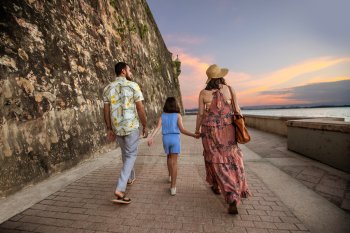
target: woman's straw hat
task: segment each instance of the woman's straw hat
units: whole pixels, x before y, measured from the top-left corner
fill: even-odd
[[[206,82],[207,83],[212,79],[221,78],[227,75],[229,70],[225,68],[220,68],[218,65],[214,64],[212,65],[211,65],[207,68],[206,73],[208,78]]]

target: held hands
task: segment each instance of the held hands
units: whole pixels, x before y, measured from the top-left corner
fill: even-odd
[[[199,139],[201,136],[199,131],[197,129],[194,134],[194,137],[197,139]]]

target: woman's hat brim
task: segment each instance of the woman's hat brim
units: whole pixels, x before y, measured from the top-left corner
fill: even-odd
[[[213,77],[208,77],[207,82],[206,80],[206,84],[212,79],[222,78],[228,74],[229,70],[225,68],[222,68],[220,72],[221,73],[219,73]]]

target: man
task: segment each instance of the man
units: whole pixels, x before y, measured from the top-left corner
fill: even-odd
[[[138,84],[131,81],[132,74],[128,65],[123,62],[118,62],[115,66],[116,79],[104,88],[103,94],[104,104],[104,115],[107,131],[107,138],[111,141],[116,139],[118,142],[122,152],[123,166],[121,170],[114,194],[117,198],[112,202],[127,204],[131,202],[131,199],[125,196],[125,192],[127,184],[132,184],[135,180],[134,164],[137,156],[139,139],[139,119],[143,127],[142,135],[147,138],[146,117],[142,100],[144,100],[142,93]]]

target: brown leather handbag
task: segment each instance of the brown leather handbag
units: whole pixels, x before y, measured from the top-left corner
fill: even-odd
[[[236,111],[234,101],[234,97],[230,86],[228,86],[231,94],[231,100],[232,110],[234,111],[233,120],[233,124],[235,128],[235,133],[236,141],[241,144],[244,144],[250,141],[251,138],[245,125],[245,118],[240,113]]]

